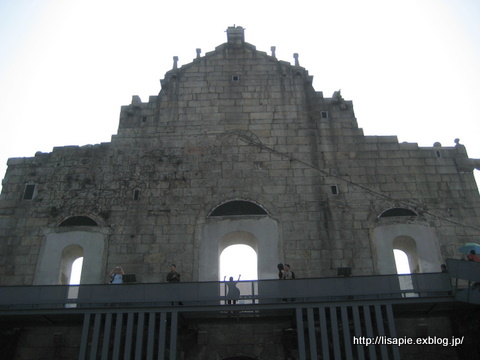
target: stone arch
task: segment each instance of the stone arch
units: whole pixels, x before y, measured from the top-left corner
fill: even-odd
[[[375,227],[380,224],[405,222],[409,221],[420,222],[424,222],[425,218],[420,211],[406,204],[400,204],[385,200],[379,200],[379,201],[371,204],[369,210],[368,219],[370,226]]]
[[[406,208],[398,207],[394,207],[386,210],[381,213],[378,217],[381,218],[391,217],[410,216],[418,216],[418,214],[414,211],[410,209]]]
[[[268,215],[268,213],[263,206],[255,204],[265,210],[265,214],[253,214],[243,213],[238,215],[212,216],[208,216],[204,219],[204,223],[200,225],[197,241],[198,247],[197,267],[198,279],[194,280],[207,281],[218,281],[219,258],[222,250],[230,245],[237,244],[245,244],[251,246],[257,253],[257,271],[259,279],[267,279],[276,277],[276,265],[283,257],[283,251],[279,235],[278,223]]]
[[[215,216],[226,216],[249,215],[268,215],[267,210],[263,207],[252,201],[248,200],[231,200],[221,204],[213,209],[208,216],[210,217]]]
[[[58,226],[60,227],[75,226],[98,226],[97,222],[90,217],[86,216],[71,216],[62,221]]]
[[[34,285],[52,285],[63,284],[70,276],[72,262],[83,252],[84,261],[80,283],[85,284],[96,284],[105,282],[108,229],[100,226],[60,226],[58,227],[44,229],[44,238],[42,242],[41,248],[34,279]]]
[[[405,222],[380,225],[374,228],[372,232],[372,246],[374,254],[374,261],[376,272],[380,274],[396,274],[396,265],[393,251],[395,247],[407,253],[411,270],[419,272],[437,272],[442,262],[442,257],[436,234],[434,229],[424,223],[409,223]]]
[[[232,245],[242,244],[243,245],[247,245],[253,248],[258,253],[258,240],[252,233],[245,231],[234,231],[224,235],[219,241],[219,245],[218,252],[219,254],[228,247]]]

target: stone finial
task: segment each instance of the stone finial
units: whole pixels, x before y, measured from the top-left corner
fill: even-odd
[[[173,64],[173,69],[177,69],[178,67],[178,56],[174,56],[173,59],[174,63]]]
[[[294,53],[293,56],[295,60],[295,66],[300,66],[298,58],[299,58],[299,54],[298,53]]]
[[[133,95],[132,98],[131,104],[135,106],[139,106],[141,103],[141,98],[137,95]]]
[[[341,90],[337,90],[339,91],[335,91],[332,96],[331,103],[336,105],[340,105],[340,109],[344,110],[347,109],[347,106],[341,94]]]
[[[239,46],[243,45],[245,41],[244,34],[244,28],[240,26],[235,26],[235,25],[232,27],[228,27],[227,31],[227,40],[230,45]]]
[[[277,47],[273,46],[271,48],[272,55],[271,56],[275,58],[276,58],[276,52],[275,54],[276,50],[276,48]]]
[[[200,58],[201,50],[202,49],[198,48],[196,50],[196,58]]]
[[[339,91],[334,91],[333,96],[332,94],[332,99],[339,102],[344,100],[341,94],[341,89],[337,90]]]

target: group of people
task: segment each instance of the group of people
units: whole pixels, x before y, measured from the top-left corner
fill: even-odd
[[[227,298],[228,304],[235,304],[240,295],[240,290],[235,286],[240,279],[241,275],[240,274],[236,282],[231,276],[228,283],[227,282],[228,292]],[[295,275],[289,264],[284,264],[280,263],[277,265],[278,271],[278,278],[281,280],[286,280],[295,279]],[[115,266],[109,274],[110,280],[109,284],[122,284],[125,273],[121,266]],[[175,264],[170,264],[170,271],[165,278],[168,283],[176,283],[180,282],[180,274],[177,272]],[[480,262],[480,257],[476,254],[475,250],[471,250],[467,256],[467,260],[476,262]],[[441,267],[442,272],[447,272],[446,266],[443,263]]]
[[[110,279],[110,284],[123,284],[123,276],[125,273],[121,266],[117,266],[112,269],[109,275]],[[279,271],[279,279],[283,279],[287,280],[291,279],[295,279],[295,275],[291,268],[289,264],[283,264],[279,263],[277,267]],[[177,272],[175,264],[170,264],[170,271],[166,277],[166,281],[170,283],[176,283],[180,282],[181,275]],[[236,288],[236,284],[240,279],[241,273],[235,283],[232,276],[229,278],[229,282],[227,284],[232,293],[237,293],[233,289]]]
[[[295,275],[293,271],[291,271],[291,268],[289,264],[283,264],[279,263],[277,266],[277,267],[279,271],[278,277],[282,280],[284,279],[286,280],[295,279]]]
[[[111,279],[109,283],[112,284],[123,284],[123,275],[125,275],[125,273],[121,266],[117,266],[112,269],[112,270],[109,275],[110,279]],[[170,268],[170,272],[167,274],[166,281],[170,283],[176,283],[180,282],[180,275],[176,270],[176,265],[171,263]]]
[[[241,273],[236,281],[234,281],[233,277],[230,277],[228,282],[226,284],[228,291],[226,296],[227,304],[236,304],[240,297],[240,291],[237,287],[237,282],[240,281]],[[279,272],[278,276],[280,280],[288,280],[295,279],[295,275],[291,268],[289,264],[285,264],[279,263],[277,266]],[[286,300],[285,298],[281,300]]]

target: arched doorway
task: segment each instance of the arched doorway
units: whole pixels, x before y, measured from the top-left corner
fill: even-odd
[[[270,217],[265,209],[259,205],[249,201],[235,200],[220,205],[214,209],[207,218],[197,240],[198,246],[198,281],[221,281],[219,272],[220,266],[220,255],[228,246],[240,244],[249,246],[257,253],[257,269],[258,279],[271,279],[276,278],[276,265],[283,257],[277,222]],[[238,274],[231,274],[231,276],[238,276]]]
[[[81,276],[83,265],[83,257],[78,257],[72,264],[71,268],[71,272],[69,284],[72,285],[77,285],[81,283]]]
[[[408,262],[408,258],[407,254],[403,251],[398,249],[394,249],[393,251],[394,253],[395,261],[397,272],[397,274],[410,274],[411,270]]]
[[[84,257],[84,251],[82,247],[76,244],[67,246],[63,249],[61,257],[61,262],[59,278],[59,283],[63,285],[67,285],[71,283],[71,278],[73,265],[76,260]]]
[[[414,239],[408,236],[398,236],[393,241],[393,249],[400,288],[401,290],[406,291],[411,290],[411,292],[404,293],[403,296],[410,297],[417,296],[413,291],[414,288],[413,281],[411,274],[421,272],[419,263],[417,247]]]
[[[374,260],[378,274],[397,274],[396,264],[393,249],[403,250],[407,254],[410,269],[412,273],[421,272],[433,272],[438,271],[442,262],[442,258],[437,238],[434,229],[427,225],[421,224],[412,224],[408,223],[402,224],[397,223],[379,226],[373,229],[373,236]],[[421,241],[416,240],[421,239]]]
[[[235,279],[241,275],[241,280],[258,280],[257,253],[251,246],[240,243],[237,244],[230,245],[221,252],[220,259],[219,280],[224,281],[231,276]]]
[[[414,239],[408,236],[397,236],[393,241],[393,249],[398,250],[404,253],[407,258],[408,263],[409,273],[417,273],[421,272],[420,264],[419,263],[418,252],[416,243]],[[398,272],[398,264],[396,260],[397,266],[397,274]]]
[[[251,233],[241,232],[235,232],[227,235],[227,238],[231,238],[230,242],[236,240],[238,242],[225,248],[220,252],[219,263],[219,280],[226,282],[220,289],[220,295],[224,296],[228,294],[232,291],[238,291],[240,296],[251,296],[258,292],[257,284],[248,280],[258,280],[257,254],[253,247],[249,245],[243,244],[243,239],[247,240],[251,237]],[[240,299],[238,303],[248,303],[249,301]],[[222,248],[225,242],[223,238],[220,244]]]
[[[46,285],[69,284],[74,261],[79,258],[83,258],[84,261],[82,269],[80,282],[83,284],[89,284],[104,283],[106,276],[105,272],[107,242],[106,244],[106,238],[110,230],[108,228],[99,226],[95,220],[85,216],[75,216],[66,219],[60,223],[58,227],[44,229],[45,236],[42,242],[39,261],[38,260],[34,281],[34,285]]]

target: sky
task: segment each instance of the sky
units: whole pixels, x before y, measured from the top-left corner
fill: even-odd
[[[258,280],[257,265],[257,256],[255,251],[251,246],[236,244],[228,247],[223,250],[220,256],[220,262],[219,280],[224,281],[228,281],[231,276],[236,282],[240,278],[241,281],[246,280]]]
[[[313,87],[328,97],[340,88],[344,99],[353,101],[356,118],[365,135],[397,135],[400,142],[411,142],[430,147],[437,141],[444,146],[455,146],[454,139],[459,138],[471,158],[480,158],[480,65],[480,0],[337,0],[291,1],[275,0],[228,2],[224,1],[76,0],[0,0],[0,179],[5,175],[7,158],[32,157],[37,152],[50,152],[58,146],[96,144],[110,141],[117,130],[121,106],[130,104],[132,95],[139,95],[144,102],[161,90],[160,81],[173,65],[173,56],[179,56],[179,66],[190,63],[196,56],[195,48],[201,48],[203,55],[226,41],[226,28],[235,25],[244,27],[247,42],[268,53],[274,45],[278,59],[294,63],[293,53],[298,53],[300,63],[314,78]],[[479,171],[474,171],[478,182],[480,178]]]
[[[476,0],[387,0],[285,1],[244,1],[236,3],[220,1],[187,1],[57,0],[0,0],[0,178],[5,175],[7,158],[33,156],[37,152],[51,152],[55,146],[95,144],[108,141],[117,132],[120,106],[130,104],[132,95],[139,95],[144,102],[161,90],[159,81],[173,66],[173,56],[179,56],[179,66],[190,63],[196,57],[195,48],[201,48],[203,55],[226,41],[226,28],[235,24],[244,27],[247,42],[268,53],[271,46],[276,46],[277,58],[293,63],[293,53],[299,53],[299,61],[314,77],[314,88],[329,97],[340,88],[344,98],[353,101],[357,122],[366,135],[397,135],[400,142],[412,142],[428,147],[439,141],[443,146],[453,146],[456,137],[465,145],[471,158],[480,158],[479,122],[480,91],[480,2]]]

